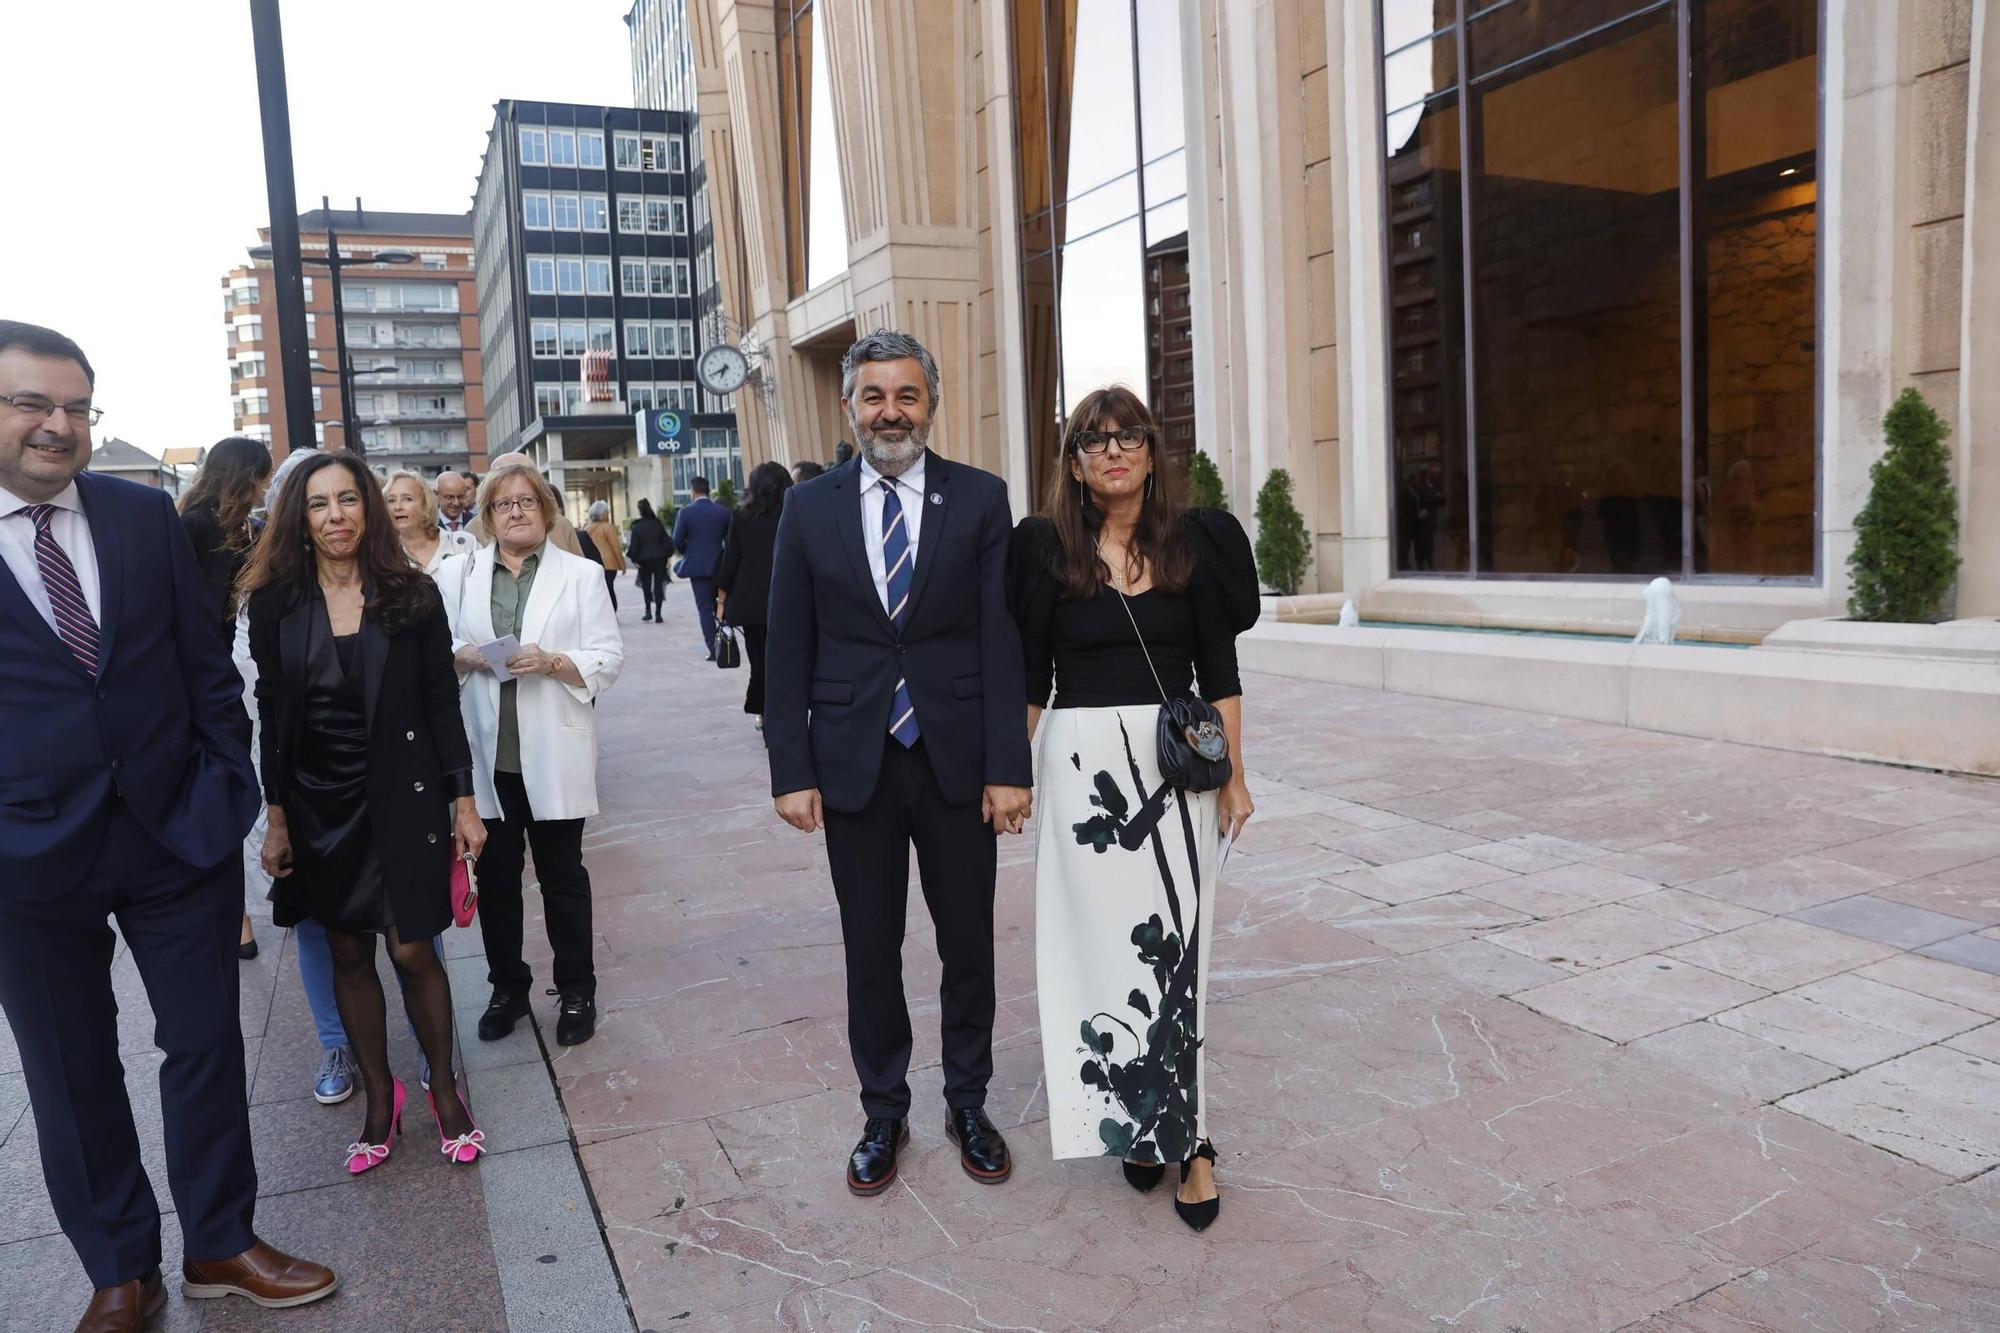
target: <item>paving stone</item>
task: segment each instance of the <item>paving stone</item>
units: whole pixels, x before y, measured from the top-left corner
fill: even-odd
[[[1614,1041],[1626,1042],[1754,1000],[1766,993],[1759,988],[1673,959],[1652,955],[1632,959],[1592,972],[1518,993],[1511,998],[1535,1010]]]
[[[1574,971],[1599,968],[1642,954],[1667,951],[1671,946],[1702,938],[1703,929],[1615,903],[1507,930],[1485,937],[1491,942],[1548,963]]]
[[[1932,1046],[1785,1099],[1780,1106],[1952,1176],[1963,1179],[2000,1164],[2000,1065],[1962,1052]]]
[[[1949,1048],[1967,1053],[2000,1064],[2000,1023],[1994,1023],[1961,1035],[1943,1044]]]
[[[1961,867],[1871,890],[1877,896],[1948,915],[1978,922],[1985,927],[2000,925],[2000,858]]]
[[[1329,882],[1338,887],[1392,906],[1462,890],[1514,877],[1512,871],[1448,852],[1354,870],[1329,877]]]
[[[1978,929],[1976,922],[1932,912],[1900,902],[1895,902],[1863,894],[1791,913],[1791,918],[1910,950]]]
[[[1712,932],[1730,931],[1766,919],[1766,913],[1737,906],[1684,889],[1667,888],[1624,901],[1627,906]]]
[[[1774,992],[1787,989],[1897,954],[1894,946],[1880,944],[1794,920],[1771,919],[1662,951],[1669,955]]]
[[[1909,954],[1903,954],[1857,969],[1857,975],[1953,1004],[1983,1014],[2000,1017],[2000,976],[1951,962]]]
[[[1337,926],[1394,953],[1409,953],[1460,943],[1527,920],[1526,914],[1464,894],[1447,894],[1400,906],[1387,907],[1367,914],[1342,919]]]
[[[1685,886],[1690,891],[1761,912],[1779,914],[1796,911],[1894,883],[1896,874],[1855,867],[1822,855],[1800,855],[1693,881]]]
[[[1980,1026],[1982,1014],[1851,974],[1832,977],[1722,1013],[1716,1022],[1852,1071]]]
[[[1840,1068],[1709,1021],[1694,1021],[1636,1040],[1627,1048],[1632,1054],[1661,1061],[1666,1067],[1696,1072],[1703,1080],[1750,1103],[1763,1104],[1842,1075]]]
[[[1577,863],[1481,886],[1473,891],[1474,896],[1544,919],[1653,893],[1660,885],[1614,871],[1595,863]]]
[[[1920,948],[1916,951],[1928,957],[1957,964],[1991,974],[2000,975],[2000,941],[1984,935],[1953,938]]]
[[[1528,833],[1479,846],[1464,848],[1456,854],[1518,873],[1530,873],[1602,857],[1604,849],[1538,833]]]

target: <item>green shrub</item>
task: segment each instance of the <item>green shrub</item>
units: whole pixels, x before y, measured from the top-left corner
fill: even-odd
[[[1213,459],[1198,449],[1191,454],[1188,493],[1189,506],[1228,509],[1227,499],[1218,469]]]
[[[1871,467],[1871,495],[1855,521],[1856,543],[1848,562],[1853,579],[1848,614],[1857,620],[1926,624],[1936,618],[1958,570],[1956,494],[1944,441],[1949,430],[1916,388],[1907,388],[1884,417],[1885,450]]]
[[[1304,521],[1292,499],[1292,482],[1287,470],[1279,468],[1271,471],[1256,499],[1257,540],[1255,546],[1256,560],[1262,582],[1280,595],[1296,595],[1310,561],[1310,540]]]
[[[714,499],[726,508],[733,510],[738,505],[738,498],[734,487],[732,478],[724,476],[715,489]]]

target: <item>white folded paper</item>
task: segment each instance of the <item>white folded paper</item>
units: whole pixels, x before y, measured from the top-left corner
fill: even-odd
[[[517,635],[508,635],[478,646],[478,651],[492,669],[497,679],[502,683],[515,679],[505,663],[520,652],[520,644]]]

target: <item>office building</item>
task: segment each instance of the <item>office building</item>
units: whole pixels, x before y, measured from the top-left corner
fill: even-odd
[[[341,245],[343,303],[356,430],[372,466],[411,469],[430,476],[445,468],[482,470],[487,456],[470,215],[367,211],[358,198],[352,210],[320,208],[299,215],[311,359],[316,445],[343,445],[332,286],[324,263],[329,225]],[[267,441],[280,459],[288,450],[282,380],[277,361],[277,317],[271,262],[261,257],[232,270],[222,281],[234,431]],[[407,256],[406,263],[370,263],[376,254]]]

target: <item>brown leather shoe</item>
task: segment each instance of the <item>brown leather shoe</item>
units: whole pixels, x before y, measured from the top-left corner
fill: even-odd
[[[96,1290],[74,1333],[139,1333],[148,1318],[159,1311],[165,1302],[166,1292],[160,1272],[156,1268],[148,1277]]]
[[[311,1303],[334,1293],[338,1281],[332,1271],[322,1265],[283,1254],[260,1240],[246,1251],[232,1259],[202,1262],[183,1260],[183,1296],[195,1299],[216,1298],[234,1294],[267,1308],[285,1308]]]

